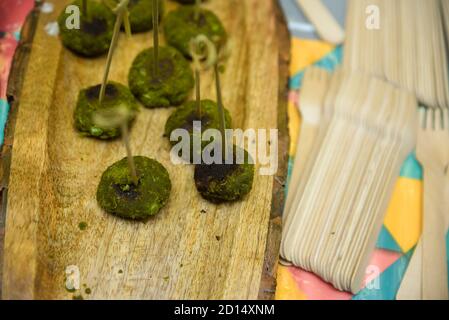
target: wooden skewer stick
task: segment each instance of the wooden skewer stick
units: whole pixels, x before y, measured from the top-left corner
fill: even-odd
[[[200,34],[191,40],[189,44],[190,53],[192,57],[195,71],[196,100],[197,106],[197,114],[201,116],[201,106],[200,83],[200,71],[203,69],[207,69],[211,66],[215,64],[217,60],[217,55],[215,47],[213,43],[204,35]],[[205,58],[206,60],[202,66],[202,62]]]
[[[131,27],[129,17],[129,11],[127,7],[123,19],[123,24],[125,31],[126,35],[129,37],[133,36],[132,35]],[[103,1],[111,10],[115,12],[116,10],[116,2],[113,1],[115,0],[103,0]]]
[[[133,36],[132,35],[132,32],[129,17],[129,10],[126,10],[125,14],[124,15],[123,23],[125,30],[126,35],[129,37]]]
[[[198,22],[200,17],[201,1],[202,0],[195,0],[195,13],[194,18],[196,22]]]
[[[158,1],[160,0],[153,0],[152,3],[153,26],[153,43],[154,51],[153,49],[154,55],[154,67],[153,74],[154,78],[157,78],[158,74],[159,64],[159,33],[158,29],[159,19],[159,14]]]
[[[133,182],[136,187],[138,184],[138,179],[136,169],[132,152],[131,147],[129,135],[128,121],[127,120],[122,123],[121,127],[123,143],[124,143],[126,149],[127,155],[128,164]]]
[[[224,109],[222,101],[221,86],[219,73],[220,73],[219,69],[219,65],[217,61],[214,67],[216,82],[216,83],[217,105],[219,113],[220,119],[220,130],[222,138],[222,157],[224,158],[226,155],[227,146],[227,142],[225,128],[225,116]]]
[[[214,69],[216,81],[216,85],[217,105],[219,114],[220,122],[220,131],[222,138],[222,157],[226,157],[227,144],[226,133],[225,114],[222,99],[221,85],[219,73],[219,63],[220,57],[219,57],[217,49],[211,40],[207,36],[203,35],[199,35],[192,41],[196,42],[196,49],[202,50],[203,58],[207,58],[207,61],[205,63],[206,67],[214,66]],[[195,50],[197,53],[199,51]]]
[[[195,73],[194,72],[195,78],[195,85],[197,114],[200,116],[201,114],[201,105],[200,84],[200,78],[201,60],[202,56],[198,53],[199,49],[198,40],[197,42],[195,38],[190,41],[190,51],[193,61],[193,62]]]
[[[199,116],[200,118],[201,116],[201,103],[200,84],[200,73],[199,69],[195,69],[195,75],[196,99],[197,112]]]
[[[132,116],[132,112],[122,105],[114,108],[107,108],[101,109],[95,112],[92,119],[95,124],[104,128],[115,128],[120,127],[121,129],[122,139],[126,149],[127,155],[128,165],[131,177],[134,185],[138,185],[138,179],[135,165],[130,142],[129,129],[128,124],[129,120]]]
[[[86,18],[87,14],[87,0],[83,0],[82,3],[82,10],[83,16],[85,16]]]
[[[122,0],[119,4],[114,10],[117,14],[116,21],[114,27],[113,34],[108,54],[107,58],[105,71],[103,77],[99,98],[99,103],[102,104],[104,97],[111,64],[112,59],[115,48],[118,40],[120,29],[124,16],[126,13],[129,0]]]

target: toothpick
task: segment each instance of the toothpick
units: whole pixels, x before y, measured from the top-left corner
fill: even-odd
[[[127,155],[128,165],[131,177],[134,185],[138,185],[138,179],[135,166],[134,159],[132,153],[129,134],[129,129],[128,125],[129,119],[133,117],[133,113],[123,105],[120,105],[114,108],[106,108],[100,109],[95,112],[92,117],[93,123],[103,128],[114,129],[120,127],[121,129],[122,139],[126,149]]]
[[[196,98],[197,113],[201,118],[201,105],[200,84],[200,78],[201,60],[202,56],[198,53],[199,45],[198,46],[198,42],[195,38],[190,41],[190,52],[192,57],[194,69],[195,80]]]
[[[222,156],[225,157],[227,146],[227,141],[225,131],[225,114],[223,105],[222,101],[221,86],[219,72],[219,66],[218,62],[217,62],[214,67],[216,82],[216,83],[217,105],[219,113],[220,119],[220,130],[222,137]]]
[[[103,77],[99,98],[99,103],[102,104],[104,97],[111,64],[112,59],[115,48],[118,40],[120,29],[124,16],[126,13],[129,0],[122,0],[114,10],[117,15],[114,27],[113,34],[108,54],[107,58],[105,71]]]
[[[153,74],[154,78],[157,78],[158,74],[159,64],[159,37],[158,33],[159,33],[158,29],[159,19],[159,14],[158,1],[160,0],[153,0],[152,4],[153,26],[153,42],[154,51],[153,49],[154,55],[153,59],[154,61],[154,67]]]
[[[123,121],[121,127],[123,143],[124,143],[126,149],[127,155],[128,164],[133,182],[136,187],[138,184],[138,180],[134,159],[132,153],[129,135],[128,121]]]
[[[207,69],[211,66],[215,64],[217,60],[217,55],[215,46],[205,35],[201,34],[191,39],[189,45],[190,53],[192,57],[195,73],[196,99],[197,107],[197,111],[198,115],[201,115],[201,111],[200,80],[200,73],[201,69]],[[206,60],[202,67],[202,60],[206,59]]]
[[[198,69],[195,69],[195,80],[196,94],[196,98],[197,112],[200,118],[201,118],[201,104],[200,85],[200,73]]]
[[[132,35],[132,32],[129,17],[129,10],[126,10],[125,14],[124,15],[123,23],[125,31],[126,34],[129,39]]]
[[[84,17],[88,16],[87,15],[87,0],[83,0],[82,3],[82,12]]]
[[[195,10],[194,15],[195,13],[194,18],[197,23],[200,17],[200,10],[201,0],[195,0]]]

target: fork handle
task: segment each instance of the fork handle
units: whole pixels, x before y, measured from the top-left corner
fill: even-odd
[[[444,196],[445,202],[444,206],[445,214],[446,231],[449,232],[449,167],[446,172],[445,181],[445,198]],[[449,250],[446,251],[449,253]]]
[[[337,45],[343,42],[345,37],[345,33],[343,29],[329,10],[320,0],[297,0],[297,2],[300,7],[305,15],[315,27],[320,37],[324,40]]]
[[[446,253],[446,231],[445,196],[446,179],[443,171],[424,167],[424,214],[423,219],[422,250],[422,296],[424,300],[448,299],[448,283]]]

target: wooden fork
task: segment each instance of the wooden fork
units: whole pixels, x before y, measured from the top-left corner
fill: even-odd
[[[292,203],[297,191],[300,178],[304,173],[305,166],[315,142],[319,127],[324,105],[324,99],[327,92],[330,76],[324,69],[312,66],[306,69],[304,76],[302,89],[300,95],[299,107],[302,118],[301,130],[298,139],[296,152],[285,208],[285,213],[284,220],[292,208]]]
[[[449,163],[449,136],[448,132],[449,124],[448,110],[441,111],[438,109],[432,110],[428,109],[424,112],[421,112],[421,126],[418,132],[417,159],[421,162],[424,171],[424,202],[423,231],[421,239],[422,251],[422,299],[448,299],[448,284],[446,254],[446,225],[447,215],[445,212],[445,170],[447,170]]]
[[[340,44],[344,41],[345,37],[345,33],[343,29],[326,6],[319,0],[297,0],[298,5],[302,10],[305,15],[314,26],[317,32],[322,39],[326,41],[336,45]]]

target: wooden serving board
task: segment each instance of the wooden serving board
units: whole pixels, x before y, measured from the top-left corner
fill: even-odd
[[[79,267],[81,283],[92,290],[90,295],[79,292],[85,299],[178,299],[269,299],[274,295],[275,274],[280,236],[280,221],[286,172],[288,139],[286,110],[289,49],[289,39],[285,24],[276,0],[212,0],[206,5],[221,18],[233,42],[232,52],[222,79],[224,104],[232,113],[235,128],[279,129],[279,170],[276,176],[256,176],[252,192],[242,202],[216,206],[205,201],[198,195],[193,182],[193,166],[175,166],[170,161],[168,141],[162,137],[165,121],[173,109],[141,110],[131,132],[134,154],[157,158],[169,171],[173,187],[168,205],[155,217],[144,223],[125,221],[105,213],[97,205],[95,195],[101,174],[110,165],[125,156],[125,150],[120,141],[104,142],[79,136],[74,129],[72,117],[79,89],[100,83],[106,58],[84,59],[76,56],[62,47],[58,38],[45,33],[45,25],[54,21],[68,1],[53,1],[56,10],[50,14],[34,12],[25,27],[24,40],[18,52],[10,82],[10,97],[14,114],[8,127],[6,153],[12,144],[12,161],[3,163],[4,175],[10,177],[7,186],[5,231],[3,259],[2,294],[3,299],[71,299],[74,294],[65,289],[65,269],[71,265]],[[126,84],[129,68],[135,56],[142,50],[152,45],[151,32],[127,38],[122,34],[113,61],[110,79]],[[213,74],[205,72],[202,79],[202,96],[215,100]],[[87,229],[83,231],[78,227],[80,222],[87,222]],[[167,6],[170,11],[176,5],[168,0]]]

